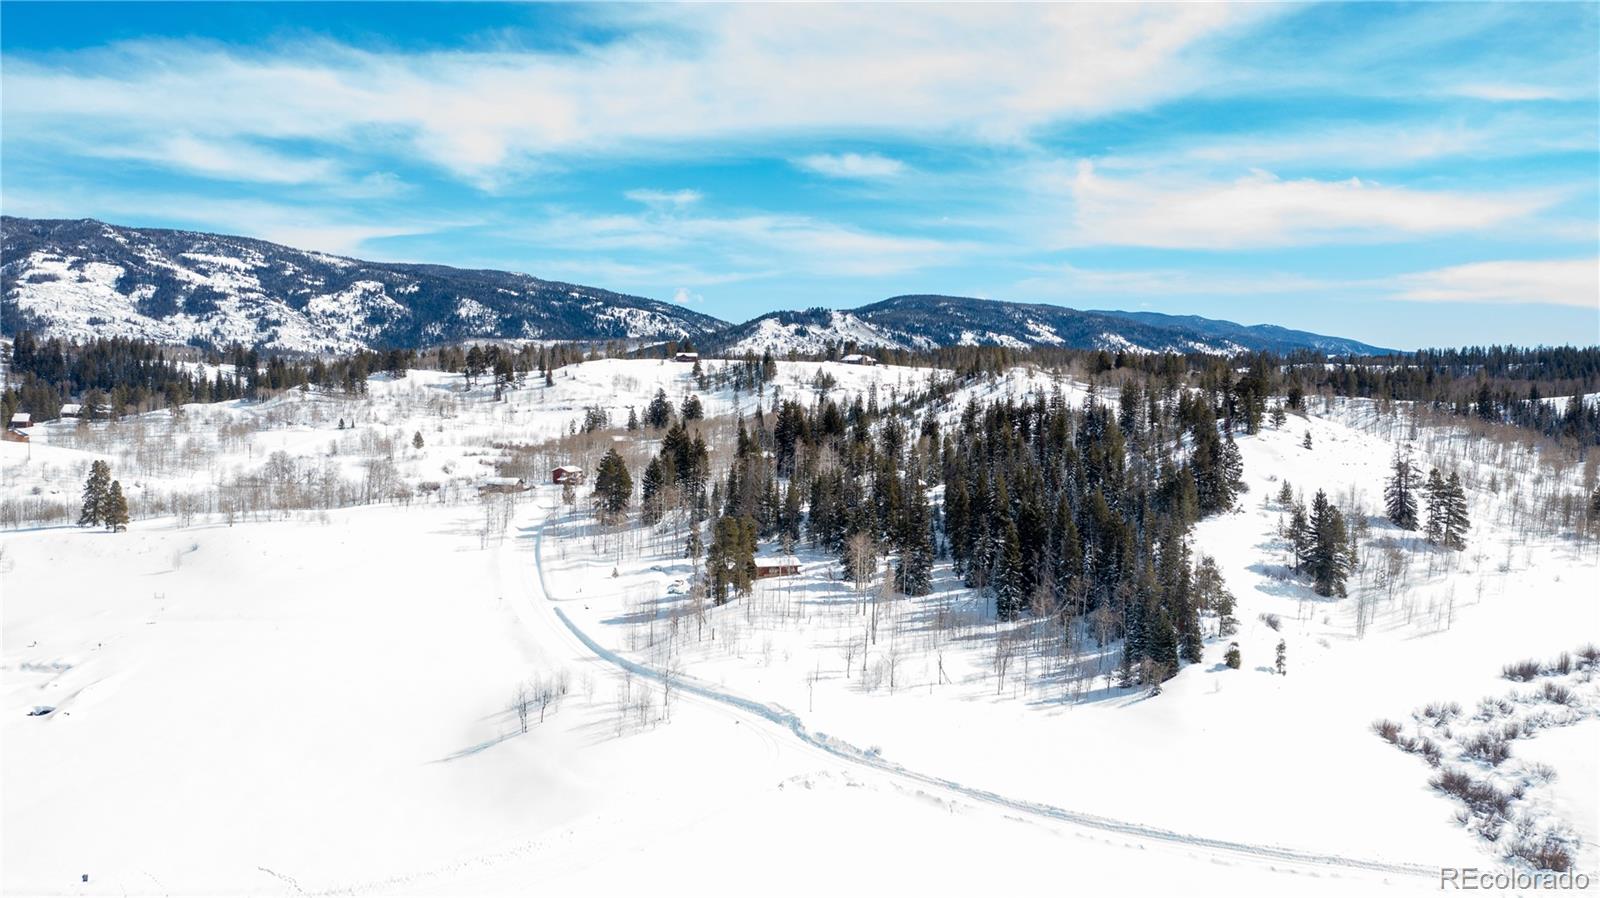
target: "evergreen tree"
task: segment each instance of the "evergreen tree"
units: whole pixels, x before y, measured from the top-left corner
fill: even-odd
[[[419,430],[414,433],[413,441],[412,442],[414,449],[419,450],[423,449],[425,444],[423,437]]]
[[[1228,485],[1228,491],[1231,497],[1246,491],[1246,485],[1243,479],[1243,458],[1230,430],[1226,435],[1222,445],[1221,468],[1222,473]]]
[[[1429,474],[1425,489],[1427,508],[1426,537],[1431,544],[1438,544],[1444,540],[1448,515],[1448,486],[1437,468],[1432,468]]]
[[[663,388],[658,388],[657,393],[647,407],[643,422],[652,429],[664,429],[670,424],[675,411]]]
[[[1469,510],[1466,495],[1457,472],[1452,472],[1445,484],[1444,519],[1441,536],[1443,544],[1448,548],[1460,551],[1465,549],[1466,535],[1470,528]]]
[[[107,510],[106,505],[109,486],[111,481],[109,464],[102,460],[97,460],[92,463],[83,491],[79,526],[98,526],[105,522]]]
[[[1345,596],[1345,581],[1349,571],[1347,555],[1348,535],[1342,512],[1328,500],[1324,491],[1319,490],[1314,498],[1310,521],[1311,539],[1310,568],[1316,593],[1323,596]]]
[[[1241,668],[1242,660],[1239,646],[1237,642],[1230,642],[1225,655],[1224,660],[1227,667],[1236,670]]]
[[[683,420],[688,421],[693,421],[702,420],[704,416],[704,411],[702,403],[697,395],[690,395],[683,401],[682,416]],[[696,364],[698,367],[698,360]]]
[[[926,497],[913,475],[908,474],[904,492],[906,493],[904,510],[899,520],[898,542],[900,554],[895,575],[895,588],[906,596],[926,596],[931,590],[933,551],[930,512]]]
[[[1312,545],[1311,530],[1305,507],[1297,501],[1292,507],[1290,517],[1285,535],[1290,543],[1291,551],[1294,561],[1294,571],[1299,574],[1310,561]]]
[[[1178,634],[1166,607],[1159,605],[1151,622],[1151,629],[1149,635],[1149,658],[1157,667],[1153,677],[1154,681],[1158,683],[1175,675],[1179,668]]]
[[[662,457],[658,455],[648,463],[641,479],[641,521],[647,525],[654,525],[662,519],[664,512],[661,493],[665,485],[663,472]]]
[[[1286,675],[1286,640],[1280,639],[1276,647],[1275,664],[1276,673],[1280,675]]]
[[[1309,429],[1306,430],[1302,444],[1303,448],[1309,450],[1313,448],[1313,444],[1311,435]]]
[[[1416,496],[1416,474],[1409,457],[1402,449],[1397,448],[1392,463],[1392,474],[1385,488],[1386,511],[1390,521],[1403,530],[1416,530],[1418,526],[1418,510]]]
[[[1024,606],[1027,589],[1022,557],[1020,536],[1015,522],[1008,517],[1002,531],[998,549],[994,557],[991,581],[994,585],[996,600],[996,611],[1001,620],[1014,620]]]
[[[633,485],[631,476],[618,452],[614,448],[607,451],[599,465],[596,473],[594,494],[603,518],[615,520],[626,512],[630,502]]]
[[[126,530],[129,522],[129,513],[128,506],[119,481],[112,481],[105,499],[103,515],[106,527],[113,532]]]
[[[707,557],[707,575],[714,604],[722,605],[728,600],[730,591],[737,595],[749,594],[756,574],[754,556],[757,544],[757,525],[753,519],[743,517],[721,516],[713,527],[713,538]]]

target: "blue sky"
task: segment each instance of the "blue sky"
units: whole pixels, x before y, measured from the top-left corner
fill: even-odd
[[[0,207],[6,214],[217,230],[367,258],[503,268],[665,299],[735,321],[775,308],[850,307],[902,293],[934,292],[1095,308],[1139,309],[1281,324],[1393,346],[1600,342],[1600,9],[1588,4],[906,6],[582,6],[457,4],[62,4],[0,3]]]

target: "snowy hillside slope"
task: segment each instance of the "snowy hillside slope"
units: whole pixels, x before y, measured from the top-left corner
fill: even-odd
[[[45,221],[6,217],[0,223],[4,263],[0,268],[0,313],[9,334],[24,326],[62,337],[121,336],[222,347],[236,342],[290,352],[347,352],[361,348],[432,345],[469,339],[658,340],[700,336],[725,326],[721,321],[671,304],[507,272],[462,270],[443,266],[376,263],[299,250],[254,239],[192,232],[120,227],[93,221]]]
[[[922,390],[938,370],[893,366],[864,367],[834,362],[783,362],[766,398],[724,390],[698,391],[689,365],[660,360],[602,359],[558,368],[551,386],[533,380],[505,391],[503,401],[495,402],[491,385],[466,386],[462,375],[415,369],[403,377],[372,376],[366,398],[296,390],[259,402],[241,401],[186,405],[178,416],[164,410],[81,428],[69,419],[32,427],[32,444],[0,443],[0,500],[73,503],[88,465],[96,458],[107,458],[121,475],[136,517],[144,507],[166,508],[179,497],[215,489],[218,483],[252,475],[274,453],[286,453],[311,477],[338,477],[357,485],[367,480],[371,453],[382,453],[393,465],[398,482],[438,484],[467,493],[505,454],[495,446],[543,444],[577,431],[591,409],[602,409],[615,426],[623,426],[631,409],[641,413],[660,389],[676,404],[692,393],[701,400],[707,417],[747,414],[783,395],[811,400],[822,394],[841,402],[877,390],[886,398]],[[568,444],[551,457],[591,468],[612,438],[605,433]],[[419,433],[425,438],[423,450],[392,452]],[[713,371],[727,362],[707,358],[705,368]],[[819,372],[832,385],[818,390]]]
[[[1060,660],[940,568],[932,596],[883,604],[874,643],[858,596],[835,575],[836,560],[800,547],[802,575],[763,583],[754,596],[706,611],[704,631],[673,586],[691,572],[671,531],[603,533],[543,483],[506,506],[480,503],[472,488],[512,444],[542,444],[539,457],[591,467],[606,448],[656,436],[570,432],[596,404],[618,421],[662,390],[676,402],[696,388],[686,364],[616,358],[559,368],[553,385],[512,388],[503,400],[440,371],[372,378],[366,398],[293,391],[263,402],[192,405],[109,423],[39,425],[30,444],[0,443],[0,500],[75,503],[89,461],[106,458],[140,512],[128,534],[47,526],[1,532],[0,782],[7,808],[0,862],[6,894],[516,894],[620,889],[703,895],[707,876],[790,896],[850,891],[873,881],[919,891],[1037,891],[1069,871],[1074,886],[1211,895],[1436,893],[1438,879],[1404,872],[1437,864],[1494,867],[1499,856],[1455,821],[1456,803],[1427,786],[1433,770],[1371,734],[1376,718],[1411,722],[1422,705],[1504,695],[1501,665],[1600,641],[1594,545],[1521,534],[1527,499],[1582,471],[1541,472],[1518,453],[1375,417],[1369,403],[1332,403],[1240,441],[1249,488],[1237,511],[1202,521],[1193,544],[1216,558],[1240,604],[1242,670],[1220,665],[1224,639],[1152,697],[1098,677],[1083,694],[1042,675]],[[1474,504],[1470,550],[1456,556],[1412,544],[1405,591],[1390,597],[1375,577],[1391,527],[1374,519],[1349,599],[1322,599],[1285,574],[1276,493],[1283,480],[1373,513],[1390,454],[1408,439],[1425,462],[1462,470]],[[1594,870],[1596,718],[1515,741],[1508,769],[1538,761],[1558,774],[1523,798],[1590,836],[1580,865]],[[798,396],[909,395],[938,371],[783,361],[763,396],[716,390],[699,395],[713,419]],[[1057,388],[1076,405],[1090,388],[1020,369],[958,389],[936,412],[948,422],[966,402]],[[378,493],[352,508],[275,511],[271,495],[328,489],[329,478]],[[566,671],[569,690],[523,733],[511,704],[519,684],[547,683]],[[186,491],[219,491],[238,504],[187,521],[160,510]],[[824,750],[740,700],[779,710],[838,751]],[[1114,672],[1117,645],[1076,659]],[[629,672],[612,657],[667,673],[668,684]],[[1270,672],[1277,640],[1288,643],[1288,675]],[[903,863],[932,854],[975,862]]]
[[[1333,895],[1359,882],[1388,894],[1419,894],[1429,883],[1360,871],[1305,868],[1033,820],[852,765],[792,742],[784,731],[714,703],[679,696],[665,709],[660,688],[622,676],[562,628],[533,574],[533,530],[557,495],[546,493],[523,504],[512,538],[485,549],[471,533],[475,508],[378,508],[338,512],[324,522],[267,522],[184,530],[158,525],[122,536],[74,530],[7,535],[6,579],[38,585],[7,600],[5,615],[4,889],[7,894],[526,894],[530,888],[584,892],[595,885],[676,895],[705,894],[706,866],[779,895],[812,895],[880,876],[884,858],[975,852],[1018,855],[1009,864],[904,865],[893,880],[911,889],[1030,887],[1071,864],[1075,883],[1108,890],[1135,864],[1161,863],[1143,882],[1204,893],[1267,894],[1292,883],[1298,894]],[[570,691],[524,734],[508,705],[518,682],[568,672]],[[828,864],[795,864],[796,848],[825,846]],[[26,716],[42,700],[56,705],[49,716]],[[78,572],[71,580],[54,575],[69,558]],[[393,558],[449,560],[396,565]]]
[[[773,313],[734,327],[711,338],[706,344],[720,353],[732,356],[770,352],[778,358],[789,354],[823,354],[834,348],[850,345],[894,349],[928,349],[938,345],[929,339],[894,334],[862,319],[852,312],[826,309],[814,309],[798,312],[786,311]]]
[[[514,503],[504,531],[490,531],[470,490],[326,511],[139,518],[127,534],[55,526],[0,533],[0,584],[3,588],[0,787],[7,812],[0,863],[6,894],[525,894],[534,886],[561,892],[607,888],[703,895],[706,868],[783,896],[847,890],[881,874],[885,858],[964,853],[1018,858],[1009,864],[897,865],[895,884],[923,891],[1033,888],[1070,864],[1075,884],[1110,890],[1135,865],[1161,864],[1142,880],[1154,888],[1269,895],[1291,884],[1299,893],[1335,895],[1354,881],[1394,894],[1417,894],[1431,883],[1362,869],[1329,868],[1076,825],[928,785],[809,748],[761,717],[630,677],[576,639],[555,612],[582,614],[584,603],[545,595],[537,559],[578,558],[586,544],[538,540],[545,519],[562,513],[559,489],[543,485]],[[110,423],[40,425],[31,444],[0,443],[0,487],[9,498],[54,494],[73,501],[89,460],[106,458],[138,505],[256,471],[273,490],[308,481],[270,474],[281,457],[316,481],[326,470],[357,479],[388,456],[404,482],[477,477],[497,441],[559,436],[586,403],[643,403],[660,387],[679,393],[685,366],[618,359],[562,368],[555,386],[514,389],[504,403],[435,371],[372,379],[366,399],[293,392],[262,402],[191,406]],[[778,387],[805,390],[819,368],[836,376],[838,396],[913,388],[926,370],[781,363]],[[519,684],[550,683],[565,673],[568,690],[523,732],[512,705]],[[752,408],[755,397],[707,393],[712,415]],[[823,851],[828,864],[795,864],[796,850]]]
[[[802,574],[761,583],[753,597],[705,612],[714,640],[694,639],[693,611],[672,585],[690,576],[689,563],[647,537],[596,553],[578,549],[592,538],[584,521],[557,522],[547,544],[565,548],[545,559],[554,592],[582,601],[566,607],[579,627],[625,657],[797,713],[812,729],[873,750],[888,761],[1000,794],[1222,839],[1402,863],[1491,863],[1496,854],[1455,823],[1456,804],[1428,786],[1434,771],[1372,735],[1378,717],[1406,719],[1430,702],[1457,702],[1467,708],[1508,691],[1501,665],[1521,657],[1550,657],[1600,639],[1600,610],[1592,599],[1600,562],[1591,547],[1563,539],[1528,540],[1515,524],[1515,494],[1493,494],[1487,476],[1475,477],[1473,546],[1463,558],[1411,543],[1416,558],[1402,593],[1386,593],[1376,571],[1394,528],[1374,519],[1366,563],[1347,599],[1323,599],[1286,575],[1275,495],[1283,480],[1371,511],[1395,445],[1354,404],[1239,440],[1251,489],[1238,511],[1201,522],[1194,549],[1214,556],[1239,602],[1240,633],[1207,641],[1205,663],[1188,667],[1155,698],[1113,685],[1117,645],[1074,661],[1104,675],[1087,694],[1046,673],[1062,663],[1053,644],[1038,645],[1026,625],[996,624],[991,606],[964,589],[941,562],[933,595],[874,606],[879,637],[869,645],[868,601],[838,579],[837,559],[801,548]],[[1600,729],[1598,715],[1571,728],[1545,731],[1512,749],[1555,765],[1556,780],[1532,791],[1519,807],[1538,816],[1546,803],[1563,804],[1573,816],[1561,824],[1593,834],[1598,803],[1581,792],[1595,764],[1581,753]],[[1219,663],[1230,640],[1242,646],[1242,670]],[[1287,643],[1288,676],[1272,672],[1277,641]],[[1592,870],[1598,858],[1590,838],[1581,863]],[[1371,622],[1358,634],[1358,612]]]

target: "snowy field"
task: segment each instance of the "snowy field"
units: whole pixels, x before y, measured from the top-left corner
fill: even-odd
[[[130,494],[136,519],[126,534],[41,524],[0,534],[3,889],[8,894],[479,894],[762,891],[779,894],[1076,889],[1247,895],[1437,892],[1439,866],[1496,866],[1495,851],[1456,819],[1458,803],[1428,786],[1434,770],[1371,732],[1380,717],[1419,727],[1424,705],[1454,702],[1467,709],[1526,686],[1501,678],[1502,665],[1600,642],[1596,544],[1520,533],[1514,495],[1543,488],[1537,471],[1491,485],[1488,456],[1461,454],[1476,523],[1468,551],[1445,559],[1413,546],[1403,591],[1363,572],[1346,600],[1320,599],[1284,575],[1276,493],[1283,480],[1376,513],[1396,434],[1355,403],[1239,439],[1250,489],[1236,511],[1200,523],[1194,547],[1215,557],[1239,603],[1241,670],[1220,664],[1224,639],[1152,697],[1093,678],[1086,690],[1041,674],[1050,662],[1023,627],[1001,624],[940,565],[934,595],[873,606],[833,576],[833,559],[803,552],[801,575],[763,582],[753,596],[695,615],[674,585],[692,575],[675,542],[638,530],[603,535],[544,484],[505,506],[479,504],[472,485],[505,462],[505,444],[529,444],[536,459],[593,465],[615,434],[571,435],[589,406],[605,406],[617,424],[662,388],[676,402],[695,390],[686,365],[609,359],[558,370],[555,386],[512,390],[504,403],[437,371],[372,381],[367,400],[303,394],[149,414],[115,424],[39,426],[31,444],[0,443],[4,500],[74,504],[89,461],[106,457]],[[1576,722],[1516,739],[1506,770],[1538,762],[1557,774],[1521,799],[1584,836],[1580,868],[1596,870],[1596,780],[1600,695],[1574,676]],[[813,398],[817,369],[829,371],[837,400],[876,389],[884,400],[926,388],[929,370],[780,362],[781,395]],[[285,458],[291,469],[250,502],[157,516],[180,495],[222,492]],[[1008,380],[965,389],[946,409],[953,416],[966,398],[1049,387],[1048,378],[1015,371]],[[773,399],[715,391],[700,395],[713,419]],[[1417,446],[1442,463],[1450,441],[1421,436]],[[518,692],[550,699],[532,702],[525,731],[516,708]],[[1287,642],[1287,676],[1271,671],[1278,640]],[[1370,556],[1397,534],[1374,522]]]

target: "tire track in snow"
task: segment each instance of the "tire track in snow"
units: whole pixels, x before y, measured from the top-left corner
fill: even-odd
[[[1326,868],[1340,868],[1422,878],[1438,877],[1440,866],[1376,860],[1200,836],[1007,796],[901,766],[844,740],[811,730],[798,715],[779,705],[761,702],[713,687],[680,672],[672,675],[670,688],[728,706],[790,731],[799,741],[841,759],[976,801],[1038,817],[1131,837],[1257,859]],[[537,526],[534,556],[540,593],[567,629],[593,654],[628,673],[666,683],[667,675],[654,667],[627,658],[599,644],[567,615],[552,597],[543,566],[543,536],[551,516],[548,510]]]

